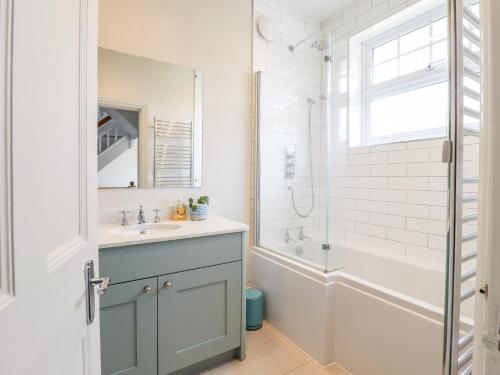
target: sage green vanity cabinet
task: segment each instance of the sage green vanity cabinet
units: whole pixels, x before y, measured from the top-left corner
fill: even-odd
[[[159,375],[192,373],[219,357],[236,356],[245,358],[245,313],[243,296],[245,283],[245,233],[232,233],[189,239],[100,249],[100,275],[109,275],[111,279],[110,287],[101,298],[101,341],[102,375]]]
[[[157,277],[111,285],[100,300],[101,346],[102,374],[145,375],[153,375],[157,373],[156,363],[157,359]]]

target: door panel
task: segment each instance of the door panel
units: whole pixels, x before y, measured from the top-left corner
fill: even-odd
[[[159,277],[158,310],[158,338],[159,374],[163,375],[196,363],[216,355],[240,346],[241,292],[241,261],[226,264],[167,275]]]
[[[108,290],[101,298],[101,337],[102,375],[120,374],[125,375],[155,375],[157,368],[157,277],[142,280],[123,283],[110,286]],[[147,287],[151,288],[150,292],[145,292]]]
[[[0,292],[0,374],[100,374],[98,315],[93,326],[86,325],[84,262],[92,258],[97,263],[97,240],[95,151],[97,19],[97,0],[19,0],[0,0],[1,80],[0,132],[2,136],[0,179],[0,222],[0,278],[2,285]]]

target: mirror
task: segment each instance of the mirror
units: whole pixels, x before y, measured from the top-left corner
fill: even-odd
[[[99,101],[97,127],[98,131],[98,187],[103,188],[140,188],[201,187],[202,181],[202,74],[200,70],[114,51],[109,49],[99,48],[98,71],[98,87]]]

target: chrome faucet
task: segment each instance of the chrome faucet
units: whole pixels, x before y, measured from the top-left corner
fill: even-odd
[[[127,214],[130,214],[130,211],[126,210],[123,210],[119,212],[122,216],[122,220],[121,225],[124,226],[129,225],[127,218]]]
[[[285,237],[285,242],[288,243],[297,243],[297,240],[293,239],[291,236],[289,228],[286,228]]]
[[[138,219],[138,224],[144,224],[146,223],[144,209],[143,205],[141,205],[139,206]]]
[[[304,235],[304,227],[301,226],[298,238],[299,241],[312,241],[312,238],[308,237],[309,236]]]
[[[156,213],[154,214],[156,214],[154,219],[154,223],[159,223],[161,222],[161,218],[160,218],[159,214],[162,210],[158,208],[156,208],[152,210]]]

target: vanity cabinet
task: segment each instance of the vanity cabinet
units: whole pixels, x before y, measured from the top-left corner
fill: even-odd
[[[162,375],[194,372],[194,366],[202,366],[217,357],[238,356],[243,359],[245,355],[244,269],[244,235],[240,233],[227,234],[189,239],[100,249],[100,275],[110,275],[111,286],[101,297],[101,339],[102,375],[120,374],[133,375]]]

